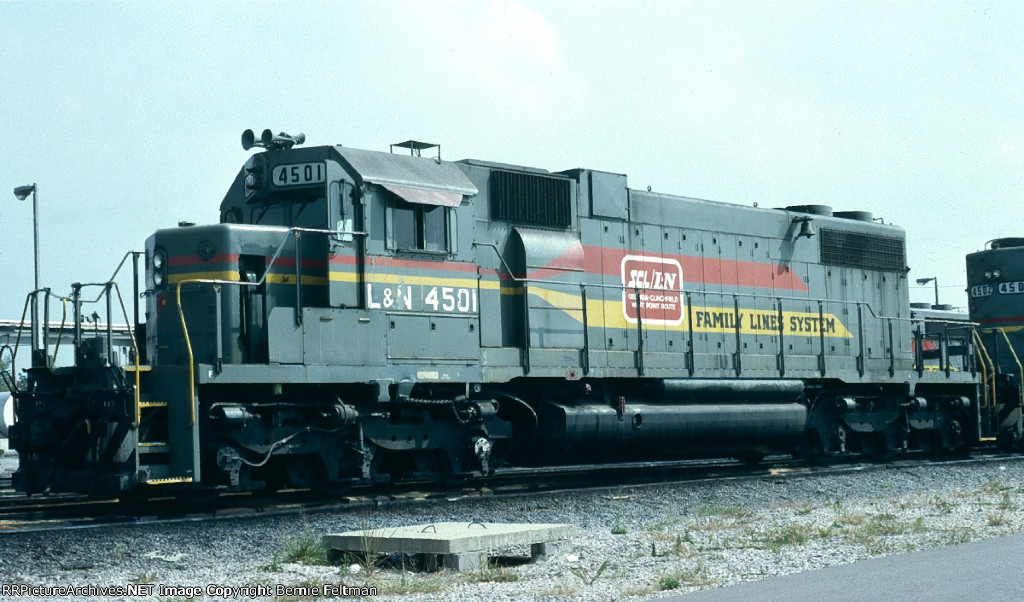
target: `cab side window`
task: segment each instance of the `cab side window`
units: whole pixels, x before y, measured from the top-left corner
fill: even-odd
[[[431,253],[449,253],[447,207],[409,203],[393,198],[388,214],[388,226],[387,231],[388,248],[401,251],[417,251]]]

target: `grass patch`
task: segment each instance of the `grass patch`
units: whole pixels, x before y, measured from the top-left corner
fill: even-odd
[[[541,591],[537,594],[539,598],[553,597],[576,597],[578,594],[578,590],[574,587],[563,583]],[[642,594],[634,594],[638,596]]]
[[[677,524],[681,522],[680,519],[664,519],[644,527],[644,531],[655,532],[660,532],[665,530],[669,527]]]
[[[327,557],[327,551],[319,539],[309,534],[305,534],[296,538],[287,541],[282,556],[284,562],[289,563],[296,563],[317,566],[323,566],[328,564]]]
[[[782,547],[789,546],[797,546],[805,544],[817,534],[818,530],[813,524],[808,525],[796,524],[789,524],[774,532],[767,534],[761,538],[761,544],[766,548],[776,552],[780,551]]]
[[[948,536],[945,542],[949,545],[958,545],[972,541],[973,538],[973,534],[970,528],[964,527],[963,528],[953,529],[948,532]]]
[[[945,514],[949,514],[959,506],[959,503],[945,498],[936,494],[933,499],[933,505],[938,512]]]
[[[874,536],[891,536],[902,535],[913,530],[913,525],[899,520],[894,515],[886,513],[872,517],[864,527],[867,534]]]
[[[793,505],[794,514],[798,516],[805,516],[811,514],[815,508],[811,505],[805,502]]]
[[[607,568],[609,564],[609,560],[605,560],[592,575],[581,563],[577,568],[569,568],[570,573],[574,575],[582,581],[585,585],[590,586],[596,581]]]
[[[657,588],[662,591],[677,589],[683,586],[696,587],[711,585],[715,583],[707,574],[707,567],[702,563],[698,563],[697,566],[690,569],[683,569],[672,572],[662,576],[658,581]]]
[[[367,578],[372,578],[385,556],[382,552],[385,540],[390,536],[385,529],[371,527],[369,519],[365,517],[361,522],[359,541],[359,551],[344,554],[344,556],[354,563],[359,565],[365,573]]]
[[[403,572],[397,581],[391,581],[381,584],[381,594],[402,595],[427,594],[442,592],[449,588],[451,584],[446,577],[441,576],[437,577],[419,577],[409,575]]]
[[[646,586],[634,586],[625,588],[619,591],[619,594],[623,597],[646,597],[658,590],[659,588],[652,585]],[[575,595],[572,591],[569,595]]]
[[[153,584],[158,583],[159,577],[155,574],[149,573],[145,571],[139,573],[134,579],[129,580],[133,583],[142,584]]]
[[[869,517],[864,514],[858,514],[840,513],[836,518],[833,524],[840,527],[847,526],[861,526],[869,522]]]
[[[995,495],[1000,494],[1008,493],[1013,490],[1013,487],[1000,480],[993,480],[982,485],[981,490],[986,493]]]
[[[999,527],[1007,525],[1007,520],[1004,515],[1000,514],[989,514],[987,517],[987,525],[991,527]]]
[[[477,583],[506,583],[517,582],[520,578],[519,574],[506,567],[500,567],[494,564],[489,561],[485,560],[481,567],[475,570],[464,573],[466,581]]]
[[[751,518],[751,513],[742,507],[736,506],[703,505],[698,510],[698,515],[703,516],[716,516],[737,519]]]

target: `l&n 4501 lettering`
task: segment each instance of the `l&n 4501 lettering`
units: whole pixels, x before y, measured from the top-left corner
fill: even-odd
[[[374,284],[366,283],[366,289],[367,309],[394,309],[412,311],[439,311],[453,313],[478,313],[478,297],[476,288],[456,287],[420,287],[427,292],[418,303],[419,307],[414,307],[413,287],[409,285],[389,286],[374,288]]]

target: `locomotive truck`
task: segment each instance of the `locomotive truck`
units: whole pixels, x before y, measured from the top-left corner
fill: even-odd
[[[283,487],[336,487],[410,479],[456,480],[489,475],[500,467],[694,457],[732,457],[755,463],[768,454],[794,453],[812,456],[857,452],[879,457],[913,449],[958,452],[992,439],[1011,445],[1021,437],[1019,373],[991,362],[971,322],[918,317],[909,308],[905,232],[862,211],[834,211],[824,204],[773,208],[728,204],[628,188],[626,175],[582,168],[558,172],[479,160],[444,161],[436,146],[409,140],[384,153],[337,146],[302,147],[304,136],[243,133],[243,147],[257,150],[239,171],[220,206],[220,223],[160,229],[145,242],[143,282],[133,270],[145,317],[130,318],[116,279],[98,285],[74,284],[69,301],[74,309],[74,365],[57,367],[43,337],[20,388],[10,444],[21,454],[13,485],[22,492],[77,492],[104,497],[156,491],[272,490]],[[116,354],[107,335],[82,328],[82,317],[93,300],[134,324],[134,348]]]

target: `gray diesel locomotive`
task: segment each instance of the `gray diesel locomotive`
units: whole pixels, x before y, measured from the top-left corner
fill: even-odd
[[[1003,370],[977,365],[978,338],[967,321],[925,320],[910,314],[904,231],[861,212],[837,212],[820,205],[771,209],[731,205],[628,188],[625,175],[582,169],[559,172],[474,160],[450,162],[420,154],[435,147],[410,140],[382,153],[335,146],[297,147],[303,137],[245,132],[243,146],[264,148],[243,166],[220,206],[220,223],[158,230],[145,247],[145,320],[135,319],[137,347],[124,357],[112,352],[109,335],[82,331],[86,286],[74,285],[76,365],[55,368],[48,348],[35,349],[26,387],[19,388],[11,442],[21,455],[14,486],[24,492],[73,491],[105,496],[157,490],[249,490],[288,487],[332,487],[410,478],[455,479],[489,474],[500,466],[689,457],[734,457],[753,462],[774,453],[886,455],[908,449],[964,450],[984,440],[1020,438],[1018,379],[1000,375],[1001,397],[983,379]],[[97,297],[111,317],[119,306],[117,286],[107,282]],[[1009,405],[1018,408],[1017,421],[995,419]]]

